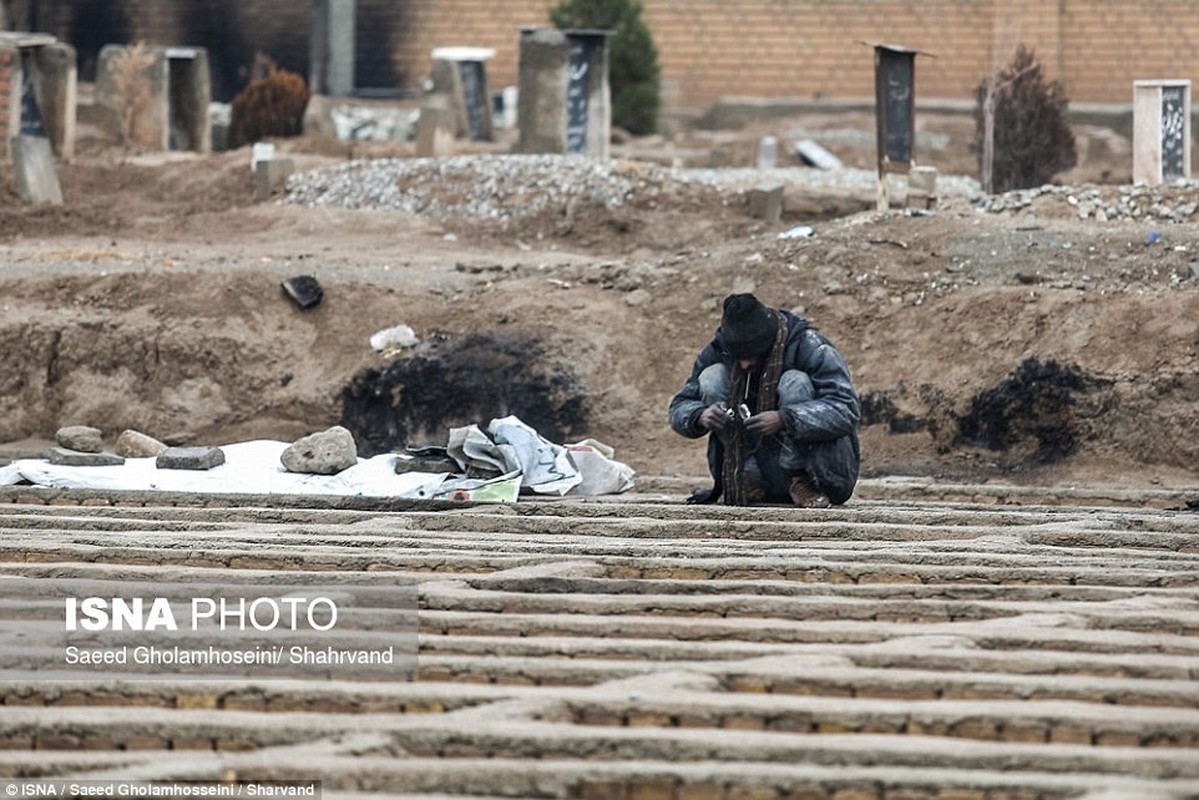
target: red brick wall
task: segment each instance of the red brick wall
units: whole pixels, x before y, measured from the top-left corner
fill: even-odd
[[[666,102],[675,107],[705,108],[721,96],[861,98],[873,96],[873,56],[862,41],[899,44],[931,53],[933,57],[917,59],[916,85],[919,97],[969,99],[982,78],[1007,61],[1020,43],[1032,47],[1052,78],[1063,80],[1068,98],[1076,102],[1130,102],[1133,80],[1152,77],[1189,78],[1199,86],[1199,11],[1192,0],[831,0],[642,0],[643,14],[658,47]],[[491,47],[498,53],[488,66],[489,80],[494,87],[516,82],[520,25],[545,24],[553,2],[545,0],[414,0],[404,3],[407,34],[394,54],[405,75],[415,77],[428,72],[428,53],[434,46],[456,44]]]
[[[666,103],[672,107],[703,109],[722,96],[867,98],[873,95],[872,51],[859,41],[893,43],[924,50],[936,57],[917,59],[916,85],[919,98],[969,99],[978,83],[1022,43],[1032,46],[1052,77],[1062,79],[1071,102],[1130,102],[1134,79],[1188,78],[1199,85],[1199,11],[1194,0],[642,0],[644,16],[658,46]],[[516,83],[520,26],[547,24],[548,12],[557,0],[357,0],[357,84],[417,91],[431,68],[429,52],[439,45],[489,46],[498,52],[487,68],[492,88]],[[308,0],[217,0],[218,15],[202,0],[110,0],[125,7],[138,36],[154,43],[217,46],[216,60],[240,60],[229,72],[248,66],[256,49],[303,75],[307,72]],[[48,31],[71,43],[70,0],[43,0],[42,17],[62,29]]]
[[[1142,0],[1138,2],[1093,2],[1089,0],[1063,0],[1062,49],[1070,58],[1063,59],[1062,74],[1070,99],[1131,102],[1134,79],[1190,79],[1193,91],[1199,89],[1199,6],[1192,0]]]

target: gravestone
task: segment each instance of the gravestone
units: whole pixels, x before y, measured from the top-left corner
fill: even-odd
[[[76,137],[77,97],[76,50],[69,45],[59,43],[50,34],[14,32],[0,32],[0,107],[8,112],[0,117],[0,124],[4,124],[2,147],[8,147],[12,139],[19,136],[35,136],[47,138],[55,155],[66,160],[73,158]]]
[[[23,202],[32,205],[50,204],[55,205],[63,205],[63,198],[55,167],[49,139],[43,136],[22,135],[15,137],[10,141],[9,146],[12,157],[18,193]]]
[[[775,169],[778,165],[778,139],[774,136],[764,136],[759,140],[757,149],[756,164],[757,169],[762,170]]]
[[[1134,82],[1133,180],[1138,183],[1155,184],[1177,179],[1190,178],[1191,144],[1190,118],[1191,114],[1190,81],[1185,79],[1173,80],[1139,80]]]
[[[278,157],[272,157],[255,162],[254,171],[254,187],[255,199],[260,202],[268,200],[274,195],[285,187],[287,179],[295,172],[295,163],[292,158]]]
[[[416,156],[424,158],[447,156],[452,152],[456,126],[453,112],[449,107],[446,98],[435,95],[426,101],[420,110],[417,127],[416,146]]]
[[[781,184],[757,187],[748,190],[747,195],[749,203],[751,216],[769,222],[778,222],[781,217],[784,201],[785,186]]]
[[[937,183],[937,168],[926,166],[914,166],[909,173],[908,178],[907,204],[909,208],[926,209],[931,209],[935,207],[937,200],[936,181]]]
[[[611,129],[611,106],[608,70],[608,31],[586,30],[562,30],[551,28],[525,28],[521,36],[519,78],[519,135],[517,151],[523,153],[555,153],[579,155],[602,159],[608,158]]]
[[[109,44],[101,49],[97,64],[96,101],[105,110],[104,123],[115,137],[123,139],[126,133],[121,122],[126,111],[136,109],[129,143],[155,151],[182,150],[208,154],[212,149],[211,114],[211,82],[206,49],[197,47],[145,47],[145,67],[138,80],[129,82],[135,87],[132,98],[121,91],[118,70],[130,69],[129,46]]]
[[[354,67],[355,55],[355,0],[312,0],[310,15],[309,66],[309,87],[314,93],[332,96],[348,96],[353,94],[355,83]]]
[[[878,168],[878,210],[886,210],[889,206],[887,178],[888,173],[908,174],[913,164],[914,126],[914,60],[919,51],[896,45],[874,44],[876,103],[875,107]]]
[[[447,100],[454,119],[456,136],[474,141],[490,141],[493,137],[493,125],[491,101],[486,75],[485,63],[496,53],[493,49],[472,47],[445,47],[432,50],[433,66],[432,78],[434,94],[442,96]]]

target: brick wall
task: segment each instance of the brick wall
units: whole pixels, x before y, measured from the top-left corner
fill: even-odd
[[[1130,102],[1134,79],[1187,77],[1199,86],[1199,19],[1194,0],[777,0],[642,0],[644,16],[658,46],[666,105],[676,108],[704,109],[721,96],[866,98],[873,95],[873,57],[862,41],[902,44],[932,54],[917,60],[916,85],[919,98],[970,99],[977,84],[1022,43],[1032,46],[1052,77],[1062,79],[1071,102]],[[417,91],[431,69],[430,51],[439,45],[489,46],[497,51],[487,70],[492,88],[517,83],[519,28],[547,23],[551,0],[357,0],[357,85]],[[308,2],[304,0],[111,0],[140,37],[153,43],[203,45],[214,58],[214,83],[227,95],[249,67],[255,51],[266,52],[282,66],[307,75]],[[72,39],[71,0],[44,0],[41,18],[60,29],[47,31],[78,47]]]
[[[0,146],[0,154],[8,155],[9,149],[9,139],[18,132],[9,128],[14,121],[13,116],[13,107],[15,102],[19,102],[20,88],[16,79],[19,73],[14,68],[19,57],[19,50],[14,47],[0,47],[0,135],[3,135],[3,142]]]
[[[1189,78],[1199,86],[1199,17],[1193,0],[835,0],[643,0],[643,14],[658,48],[667,105],[703,109],[722,96],[862,98],[873,96],[873,56],[864,42],[896,43],[928,52],[932,57],[917,59],[917,92],[924,98],[969,99],[982,79],[1009,59],[1018,44],[1030,45],[1045,64],[1050,77],[1061,79],[1072,102],[1130,102],[1133,80],[1150,77]],[[429,69],[429,51],[436,46],[458,44],[495,48],[498,54],[487,66],[493,88],[517,82],[519,27],[546,23],[553,2],[534,0],[412,0],[401,4],[406,35],[395,49],[395,64],[413,89]]]

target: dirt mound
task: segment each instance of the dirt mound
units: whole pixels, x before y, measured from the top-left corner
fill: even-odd
[[[357,430],[365,452],[443,440],[445,428],[515,412],[555,439],[596,437],[643,474],[702,476],[703,445],[676,437],[666,425],[665,407],[719,321],[720,300],[731,291],[747,291],[808,316],[846,354],[865,404],[863,447],[866,474],[1001,475],[1029,480],[1188,481],[1199,449],[1184,433],[1199,426],[1199,362],[1193,324],[1199,240],[1183,188],[1068,187],[982,201],[949,192],[932,215],[873,211],[874,193],[847,174],[837,186],[788,164],[785,216],[775,223],[750,217],[745,182],[682,181],[672,170],[632,160],[615,162],[606,177],[580,171],[585,193],[567,191],[567,173],[528,171],[491,153],[488,177],[445,181],[424,183],[424,211],[253,203],[247,150],[206,157],[135,159],[93,151],[59,168],[67,204],[57,209],[26,209],[11,195],[0,196],[0,232],[6,237],[0,442],[47,438],[61,425],[86,422],[113,436],[131,426],[173,443],[293,437],[343,421]],[[303,169],[346,169],[347,153],[320,139],[279,142]],[[393,360],[371,350],[370,335],[400,323],[411,325],[423,344]],[[325,299],[302,311],[280,289],[280,281],[304,273],[319,279]],[[513,200],[510,215],[429,212]],[[947,124],[941,135],[948,164],[963,146]],[[839,155],[849,163],[859,138],[845,136]],[[798,223],[813,227],[807,238],[779,237]],[[841,130],[807,121],[803,132]]]

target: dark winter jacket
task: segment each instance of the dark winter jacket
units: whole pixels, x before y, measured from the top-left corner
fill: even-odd
[[[789,471],[801,471],[836,504],[844,503],[852,495],[859,475],[860,455],[858,428],[860,417],[860,401],[854,389],[847,364],[829,340],[796,315],[781,311],[788,326],[782,368],[799,370],[807,374],[813,385],[815,397],[810,401],[778,409],[784,425],[783,432],[765,441],[758,450],[758,462],[769,485],[772,501],[788,500]],[[705,408],[699,384],[699,375],[711,364],[722,362],[732,370],[733,360],[722,348],[717,335],[698,355],[686,383],[670,402],[669,421],[673,430],[689,438],[698,438],[709,432],[699,426],[699,418]],[[717,436],[711,436],[708,443],[707,460],[719,495],[723,448]],[[799,467],[780,464],[783,435],[791,440],[804,463]]]

